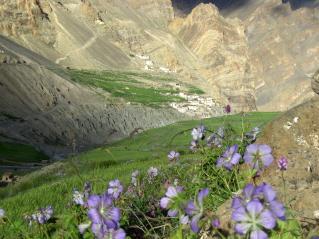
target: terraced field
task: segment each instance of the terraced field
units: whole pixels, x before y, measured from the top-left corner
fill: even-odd
[[[97,89],[101,89],[106,92],[110,93],[112,97],[118,98],[122,98],[128,102],[135,103],[140,103],[147,106],[158,107],[164,106],[172,102],[180,102],[185,100],[177,95],[180,91],[191,94],[203,94],[204,92],[197,87],[185,84],[170,76],[154,75],[145,73],[135,72],[98,71],[80,70],[69,70],[68,73],[73,81],[93,87]]]

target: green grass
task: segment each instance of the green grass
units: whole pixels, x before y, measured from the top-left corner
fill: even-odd
[[[48,158],[47,156],[40,152],[36,150],[31,146],[27,145],[10,143],[1,143],[0,141],[0,163],[8,165],[13,164],[20,163],[39,162],[43,160],[47,160]]]
[[[119,97],[133,103],[138,103],[153,107],[157,107],[164,106],[171,102],[180,102],[185,100],[180,97],[173,95],[180,92],[168,83],[177,82],[177,80],[172,78],[156,75],[151,75],[146,73],[130,72],[102,71],[78,70],[69,70],[68,72],[72,80],[79,83],[96,88],[99,88],[109,93],[114,97]],[[187,92],[193,94],[203,94],[204,92],[196,87],[189,85],[185,86]]]
[[[173,149],[178,150],[182,153],[182,158],[190,160],[197,156],[189,153],[188,148],[190,140],[190,129],[202,123],[209,129],[213,130],[222,125],[226,117],[219,117],[217,118],[207,119],[200,121],[191,121],[181,122],[160,128],[149,130],[132,138],[125,139],[111,145],[93,150],[82,154],[77,157],[71,158],[25,176],[19,183],[0,190],[0,208],[4,208],[11,220],[22,220],[21,215],[32,212],[38,208],[49,204],[53,206],[56,214],[62,213],[67,203],[71,200],[73,188],[82,188],[84,181],[88,180],[94,183],[93,191],[100,193],[106,189],[107,183],[110,179],[118,178],[125,184],[129,183],[131,172],[137,169],[145,171],[151,166],[156,166],[167,167],[167,152]],[[277,113],[250,113],[245,116],[245,124],[252,127],[258,126],[262,126],[278,115]],[[241,115],[228,116],[226,120],[239,132],[241,131],[242,119]]]

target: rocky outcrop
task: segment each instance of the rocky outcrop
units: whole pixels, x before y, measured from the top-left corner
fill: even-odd
[[[313,91],[317,94],[319,94],[319,70],[313,75],[312,80],[312,87]]]
[[[212,4],[199,4],[184,20],[177,20],[180,24],[173,25],[172,29],[192,52],[201,63],[196,65],[197,72],[206,81],[199,83],[212,95],[218,95],[218,99],[231,100],[233,107],[244,111],[255,110],[254,79],[254,70],[250,64],[247,43],[243,26],[239,20],[227,20],[220,15],[218,9]]]
[[[272,185],[278,193],[279,199],[290,209],[291,209],[298,218],[302,219],[306,218],[315,221],[316,218],[314,213],[319,210],[317,199],[319,196],[319,136],[318,132],[319,118],[319,97],[317,96],[311,100],[296,107],[284,113],[265,127],[261,136],[257,141],[257,143],[270,145],[272,147],[275,160],[270,167],[263,172],[260,178],[258,178],[257,183],[266,182]],[[217,212],[224,224],[223,227],[228,228],[232,212],[230,200],[219,208]],[[288,170],[283,172],[286,186],[286,192],[285,192],[283,183],[282,175],[277,166],[277,160],[282,156],[288,157]]]
[[[0,9],[0,33],[4,35],[12,37],[19,40],[23,37],[31,36],[31,38],[35,38],[43,42],[48,45],[53,45],[56,39],[56,32],[54,26],[50,22],[49,14],[53,11],[47,1],[31,0],[17,0],[15,1],[2,1]]]
[[[313,95],[311,88],[311,80],[308,76],[317,70],[319,62],[319,49],[318,45],[319,39],[319,20],[318,16],[319,10],[318,6],[296,8],[292,8],[289,3],[283,4],[282,0],[271,0],[267,1],[259,0],[249,1],[241,7],[236,7],[229,11],[224,13],[228,17],[238,17],[243,21],[249,46],[250,64],[256,67],[256,91],[257,105],[259,109],[264,111],[283,110],[290,108],[310,99]]]

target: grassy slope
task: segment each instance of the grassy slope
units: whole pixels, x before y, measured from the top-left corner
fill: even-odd
[[[4,163],[7,165],[18,163],[41,162],[39,161],[44,160],[48,159],[47,156],[36,150],[31,146],[27,145],[8,143],[1,143],[0,141],[0,164]]]
[[[179,91],[171,85],[174,83],[183,84],[174,79],[175,78],[148,74],[147,73],[127,72],[103,71],[101,72],[85,70],[69,70],[68,73],[75,82],[101,89],[110,93],[114,97],[119,97],[124,99],[129,102],[138,103],[154,107],[162,106],[172,102],[178,102],[183,101],[183,99],[172,94],[177,94]],[[192,94],[202,94],[205,93],[195,86],[187,85],[183,83],[186,92]]]
[[[0,190],[0,208],[4,208],[7,212],[9,216],[15,220],[19,220],[23,214],[32,212],[39,207],[45,206],[49,204],[53,206],[58,214],[62,212],[65,206],[71,200],[72,190],[74,187],[81,188],[85,179],[93,182],[93,190],[99,193],[106,189],[107,183],[110,179],[118,178],[125,183],[129,183],[131,172],[136,169],[146,170],[151,166],[163,166],[167,165],[167,152],[173,149],[178,149],[182,154],[182,159],[194,157],[188,150],[190,138],[190,132],[186,131],[178,136],[169,144],[173,136],[180,132],[197,126],[201,121],[189,121],[178,123],[161,128],[149,130],[131,139],[126,139],[109,146],[101,148],[79,155],[77,158],[69,159],[62,163],[57,163],[37,172],[25,176],[21,182],[13,186]],[[250,113],[245,118],[245,123],[252,127],[257,126],[262,126],[275,117],[278,113]],[[220,118],[206,119],[201,122],[209,128],[213,130],[222,124],[225,118],[219,117]],[[227,118],[227,122],[231,123],[237,130],[241,129],[242,120],[240,115],[235,115]]]

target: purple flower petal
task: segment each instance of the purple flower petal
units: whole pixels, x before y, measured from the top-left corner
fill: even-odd
[[[198,201],[199,205],[202,205],[203,203],[203,199],[209,194],[209,190],[210,189],[206,188],[201,190],[200,191],[198,194]]]
[[[190,226],[192,231],[195,233],[198,233],[200,229],[198,225],[199,220],[200,220],[201,215],[195,215],[191,220]]]
[[[239,223],[235,225],[235,229],[236,233],[241,234],[239,235],[243,235],[246,234],[252,225],[253,224],[247,223]]]
[[[189,216],[185,215],[181,215],[180,218],[180,222],[183,226],[184,225],[188,224],[189,220]]]
[[[273,229],[276,225],[276,221],[271,212],[267,209],[265,210],[260,214],[259,221],[260,224],[267,229]]]
[[[111,218],[112,220],[118,222],[120,219],[120,209],[115,207],[114,207],[110,209],[109,208],[108,214]]]
[[[163,197],[162,199],[161,197],[160,204],[161,208],[166,209],[167,208],[169,203],[171,199],[167,197]]]
[[[233,210],[232,216],[232,220],[236,221],[237,222],[241,222],[249,220],[249,216],[248,216],[246,211],[244,207],[240,206],[242,207],[237,208],[234,212]]]
[[[269,184],[264,183],[262,189],[263,187],[263,193],[265,198],[267,202],[273,202],[271,201],[275,200],[276,196],[276,192],[273,189]]]
[[[191,216],[195,214],[198,210],[196,206],[193,201],[189,201],[185,209],[185,212],[189,215]]]
[[[242,206],[242,199],[238,197],[234,197],[236,198],[233,198],[232,202],[232,206],[230,206],[234,209],[237,209]]]
[[[170,198],[176,197],[178,193],[175,187],[171,186],[169,186],[166,193],[166,196]]]
[[[113,237],[111,238],[118,239],[125,239],[126,235],[125,231],[124,230],[120,228],[121,229],[116,230],[113,234]]]
[[[252,144],[248,146],[247,145],[246,151],[247,153],[252,154],[256,153],[259,149],[258,144]]]
[[[176,217],[178,214],[178,210],[176,209],[170,209],[168,212],[168,216],[171,217]]]
[[[87,202],[89,207],[91,208],[95,208],[98,207],[98,206],[100,202],[100,196],[96,195],[92,195],[88,198],[88,202]]]
[[[237,154],[234,154],[231,160],[231,163],[234,165],[238,164],[240,160],[241,156],[239,153],[235,153]]]
[[[282,220],[285,220],[285,208],[283,204],[275,200],[274,200],[270,202],[270,208],[273,214],[277,217]]]
[[[261,159],[263,163],[264,166],[268,167],[274,160],[273,156],[270,154],[266,154],[268,155],[263,155]]]
[[[260,230],[255,230],[253,231],[252,231],[250,235],[250,239],[268,239],[268,236],[267,235],[264,231]]]
[[[99,212],[96,208],[91,208],[90,210],[89,208],[88,215],[88,216],[91,221],[96,224],[100,224],[102,220],[102,218]]]
[[[243,194],[245,199],[251,199],[253,197],[255,189],[255,186],[252,184],[250,183],[246,185],[243,190]]]
[[[262,204],[259,200],[255,199],[247,203],[247,207],[246,207],[248,212],[253,218],[257,218],[257,216],[261,213],[263,209],[263,205]]]
[[[265,144],[260,144],[258,148],[261,153],[262,151],[262,154],[271,154],[272,150],[271,147]]]

